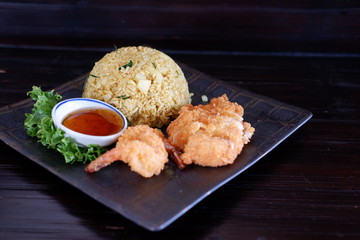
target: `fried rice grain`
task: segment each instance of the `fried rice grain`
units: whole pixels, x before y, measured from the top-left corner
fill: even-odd
[[[191,102],[191,96],[189,92],[188,85],[183,72],[176,62],[164,53],[155,49],[147,47],[140,46],[138,47],[125,47],[117,49],[107,54],[95,64],[89,75],[88,79],[84,87],[83,97],[88,98],[92,98],[104,101],[114,106],[124,113],[132,125],[146,124],[152,127],[161,127],[167,124],[177,116],[181,107]]]

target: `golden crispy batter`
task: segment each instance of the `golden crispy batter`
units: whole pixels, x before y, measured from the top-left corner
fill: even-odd
[[[243,121],[243,115],[244,111],[241,105],[229,101],[226,95],[212,99],[210,103],[206,105],[202,105],[194,106],[189,104],[181,108],[179,117],[169,124],[167,131],[170,143],[176,148],[182,151],[180,158],[185,165],[193,163],[203,166],[207,166],[214,167],[232,164],[238,155],[242,151],[244,144],[248,143],[255,130],[249,123]]]
[[[115,148],[112,149],[105,153],[95,160],[90,163],[84,170],[88,172],[94,172],[99,170],[104,167],[109,165],[115,161],[122,161],[128,164],[131,168],[131,170],[136,172],[142,176],[147,178],[159,174],[164,168],[165,163],[168,162],[168,154],[164,145],[165,138],[160,130],[151,128],[146,125],[140,125],[133,127],[129,127],[119,138]]]

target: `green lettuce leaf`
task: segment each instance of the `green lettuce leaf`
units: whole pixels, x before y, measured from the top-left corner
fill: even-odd
[[[50,149],[53,149],[61,153],[64,157],[66,163],[72,163],[79,162],[84,163],[89,162],[95,159],[107,150],[106,148],[95,145],[91,145],[88,147],[80,147],[76,144],[68,137],[66,137],[63,131],[55,127],[51,117],[51,113],[52,109],[62,98],[59,94],[55,93],[54,90],[47,92],[42,91],[40,87],[33,86],[32,91],[28,91],[28,96],[35,101],[32,111],[32,113],[25,113],[25,117],[24,126],[29,136],[36,137],[41,144]]]

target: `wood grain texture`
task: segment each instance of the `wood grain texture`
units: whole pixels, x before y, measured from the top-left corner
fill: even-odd
[[[148,44],[166,52],[172,57],[211,76],[249,90],[311,111],[314,115],[310,121],[255,165],[206,198],[165,230],[153,233],[141,228],[72,187],[1,142],[0,143],[0,239],[238,239],[270,240],[275,239],[360,239],[360,158],[359,143],[360,135],[359,80],[360,72],[359,43],[359,5],[358,1],[273,1],[199,1],[75,1],[23,0],[19,1],[0,1],[0,107],[23,100],[33,85],[40,85],[46,90],[54,88],[89,71],[95,62],[115,45],[122,46],[127,45]]]
[[[235,1],[231,0],[217,1],[137,1],[78,1],[0,1],[0,22],[4,23],[0,29],[1,43],[8,45],[19,44],[47,46],[52,46],[56,45],[78,47],[107,47],[115,45],[148,44],[157,48],[162,47],[198,50],[254,51],[259,52],[269,51],[286,52],[322,52],[331,53],[340,52],[349,54],[360,53],[359,42],[360,4],[356,1],[303,1],[294,4],[287,1]]]
[[[332,239],[344,237],[355,239],[360,236],[359,226],[360,222],[359,212],[360,175],[358,170],[359,158],[359,120],[358,95],[359,83],[354,78],[358,73],[360,59],[319,58],[257,57],[199,55],[173,54],[173,57],[216,77],[256,92],[311,110],[314,114],[313,119],[261,161],[214,193],[165,230],[157,233],[147,232],[63,182],[19,154],[4,144],[0,144],[2,155],[0,163],[1,190],[0,209],[1,234],[6,238],[29,239],[39,238],[98,239],[126,238],[141,239],[145,237],[171,238],[180,239],[187,237],[191,239],[235,239],[239,236],[250,239]],[[1,90],[0,101],[2,106],[22,100],[32,85],[41,85],[46,89],[50,89],[89,70],[102,53],[92,52],[61,50],[33,50],[1,49],[0,65],[5,72],[0,75]]]

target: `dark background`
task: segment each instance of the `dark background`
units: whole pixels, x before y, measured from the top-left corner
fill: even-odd
[[[258,0],[250,1],[220,0],[146,1],[25,1],[0,1],[0,108],[24,99],[33,85],[42,86],[45,90],[53,88],[91,70],[94,63],[115,46],[148,45],[163,51],[175,59],[219,79],[260,94],[310,110],[314,115],[311,120],[254,166],[205,199],[165,230],[155,233],[142,229],[73,188],[4,144],[0,142],[0,239],[205,239],[360,239],[360,161],[359,146],[360,128],[359,124],[360,34],[360,2],[351,0],[273,1]]]
[[[71,1],[0,1],[1,44],[8,46],[50,46],[78,48],[108,48],[116,44],[120,46],[144,44],[148,44],[156,48],[164,48],[188,51],[216,51],[277,53],[294,52],[341,54],[352,54],[359,53],[359,31],[360,23],[359,10],[360,2],[348,0],[285,1],[281,0],[270,1],[258,0],[249,1],[235,0],[216,1],[212,0],[202,1],[198,0],[168,1],[157,0],[145,1]]]

